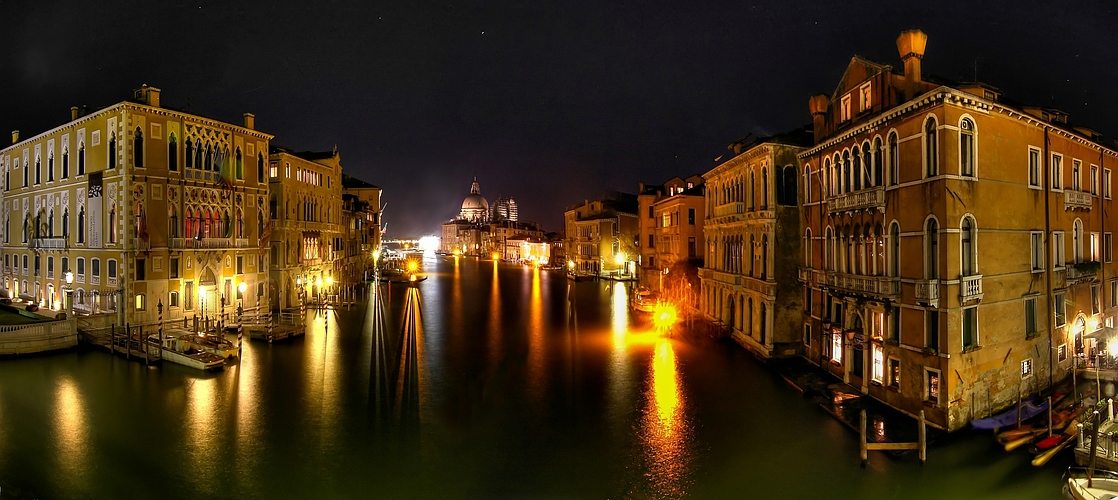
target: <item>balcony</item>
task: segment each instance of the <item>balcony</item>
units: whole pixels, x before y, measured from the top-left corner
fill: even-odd
[[[233,248],[233,241],[228,238],[171,238],[169,241],[169,248],[174,249],[220,249]]]
[[[1099,262],[1095,261],[1088,261],[1077,263],[1067,263],[1065,270],[1065,277],[1066,285],[1069,286],[1077,283],[1095,281],[1097,278],[1099,270],[1101,266]]]
[[[982,275],[974,275],[972,276],[965,276],[960,278],[961,287],[960,288],[960,294],[962,302],[966,303],[970,301],[977,301],[981,300],[983,295],[982,286]]]
[[[916,301],[933,307],[938,307],[939,295],[939,279],[930,279],[928,280],[920,280],[916,281],[915,293]]]
[[[67,248],[67,239],[60,237],[51,237],[49,238],[32,238],[29,243],[29,248],[37,250],[52,250],[56,249],[59,250]]]
[[[717,219],[725,217],[731,217],[735,216],[740,218],[745,212],[745,202],[732,202],[716,206],[713,211],[712,218]]]
[[[885,276],[873,276],[838,273],[825,273],[825,285],[834,289],[881,298],[899,298],[900,294],[899,282],[896,278]]]
[[[1091,193],[1067,189],[1064,191],[1065,203],[1065,210],[1072,210],[1079,209],[1089,211],[1092,205],[1092,197]]]
[[[841,194],[833,197],[827,197],[828,212],[849,211],[875,209],[883,209],[885,205],[885,191],[884,187],[873,187],[861,190],[850,193]]]
[[[147,239],[141,238],[131,238],[131,244],[130,248],[134,250],[146,251],[150,249],[150,243]]]

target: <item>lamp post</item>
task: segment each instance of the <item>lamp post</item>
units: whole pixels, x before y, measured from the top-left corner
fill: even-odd
[[[204,286],[199,285],[199,301],[201,308],[202,324],[202,331],[205,331],[207,328],[206,307],[206,296]]]
[[[66,300],[66,313],[68,319],[73,317],[73,289],[72,285],[74,278],[72,271],[66,271],[64,274],[64,280],[66,284],[65,294]]]
[[[238,308],[238,359],[242,358],[243,350],[242,352],[243,340],[243,299],[247,286],[245,282],[241,282],[238,287],[238,289],[240,296],[241,304]]]

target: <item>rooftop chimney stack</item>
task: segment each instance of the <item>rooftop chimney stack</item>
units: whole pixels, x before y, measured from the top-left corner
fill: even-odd
[[[71,109],[71,121],[73,121],[77,119],[80,115],[80,108],[76,106],[72,106]]]
[[[251,130],[255,130],[255,118],[254,114],[250,113],[243,113],[244,123],[244,127]]]
[[[809,109],[813,119],[813,126],[815,142],[818,143],[823,136],[825,128],[825,121],[829,100],[827,96],[823,94],[820,94],[809,97]]]
[[[147,105],[155,107],[160,107],[160,103],[161,101],[160,97],[161,91],[159,88],[152,87],[148,87],[147,98]]]
[[[13,130],[12,133],[12,144],[15,144],[19,142],[19,130]]]
[[[911,99],[916,96],[922,79],[921,72],[921,60],[925,52],[927,35],[919,30],[909,30],[901,33],[897,40],[897,48],[904,65],[905,91],[905,99]]]
[[[160,89],[143,84],[139,89],[135,90],[134,95],[134,99],[150,106],[156,107],[160,107]]]

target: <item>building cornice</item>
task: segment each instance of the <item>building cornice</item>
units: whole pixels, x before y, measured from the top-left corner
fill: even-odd
[[[873,117],[860,124],[822,142],[798,155],[801,160],[807,160],[810,156],[831,148],[859,135],[876,130],[894,119],[922,109],[944,103],[949,103],[975,109],[986,113],[995,112],[1003,114],[1039,128],[1050,130],[1066,138],[1113,156],[1118,157],[1118,151],[1088,139],[1080,135],[1016,109],[949,87],[942,86]]]
[[[724,171],[729,170],[742,164],[759,157],[771,154],[772,148],[772,143],[766,142],[755,146],[737,155],[702,175],[704,179],[709,179],[721,175]]]

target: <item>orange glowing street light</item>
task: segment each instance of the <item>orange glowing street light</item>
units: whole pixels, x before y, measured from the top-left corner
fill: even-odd
[[[669,329],[677,321],[677,313],[674,306],[663,302],[655,304],[653,312],[653,321],[656,328],[661,331]]]

